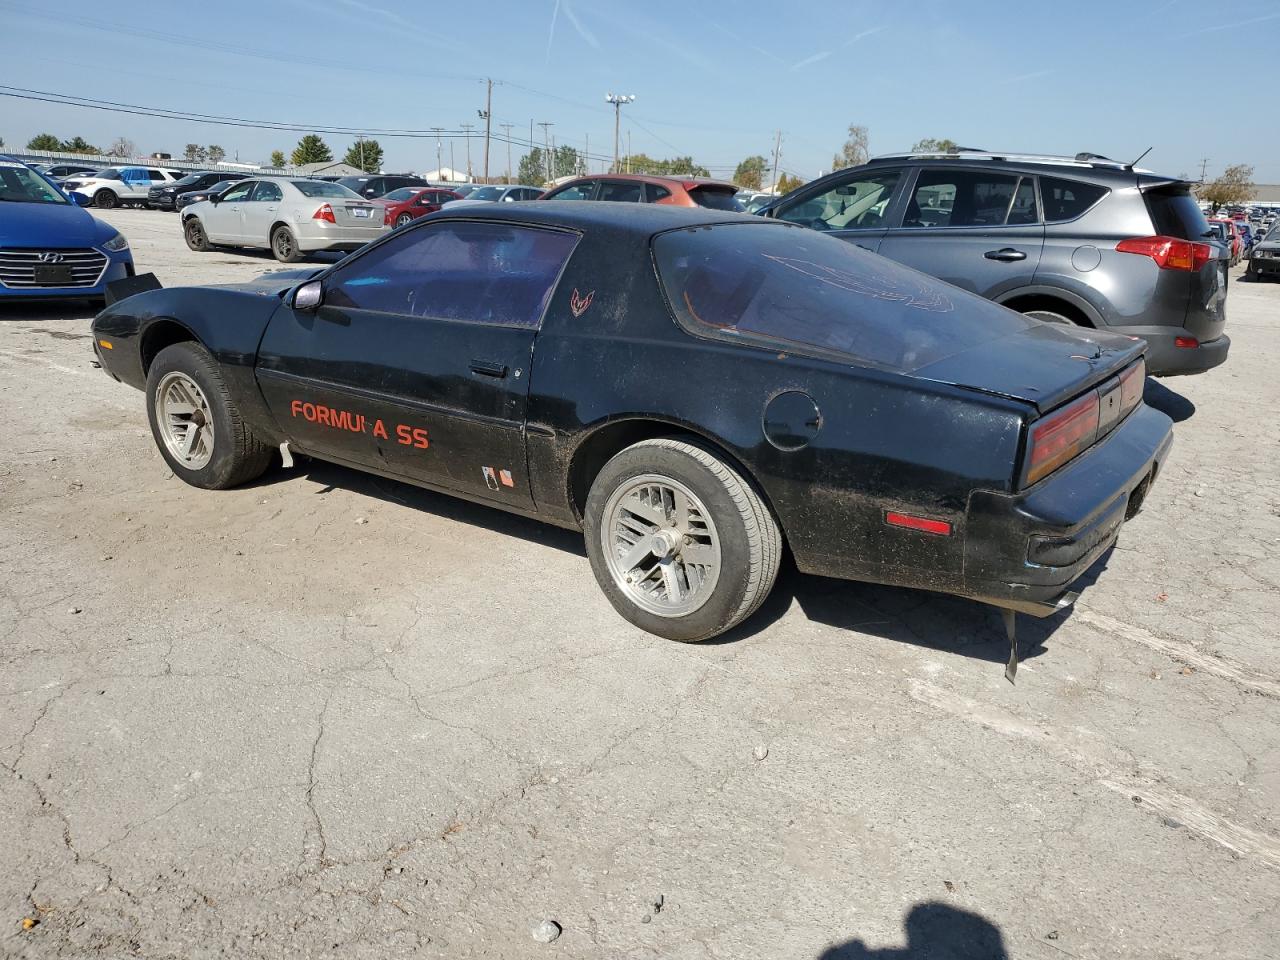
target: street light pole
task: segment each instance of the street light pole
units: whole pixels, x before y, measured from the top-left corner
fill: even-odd
[[[432,127],[431,130],[436,133],[437,145],[437,179],[441,180],[445,179],[441,176],[442,168],[442,144],[440,135],[444,129],[441,127]]]
[[[512,167],[511,158],[511,130],[514,124],[504,123],[499,125],[503,129],[507,144],[507,161],[505,182],[510,184],[511,180],[511,171]]]
[[[549,127],[555,122],[539,122],[538,125],[543,127],[544,131],[544,151],[546,159],[546,164],[548,176],[546,181],[551,182],[554,178],[553,168],[549,138]]]
[[[460,124],[460,127],[465,131],[467,152],[466,154],[467,174],[468,182],[472,182],[474,179],[472,171],[470,148],[471,131],[475,125],[469,124]]]
[[[485,135],[484,170],[484,180],[489,180],[489,167],[491,124],[491,108],[492,88],[494,84],[493,79],[486,78],[487,89],[486,100],[486,108],[482,111],[478,111],[480,117],[484,119],[486,124]]]
[[[614,172],[620,172],[619,166],[620,154],[620,110],[622,105],[632,103],[635,99],[635,95],[615,95],[609,92],[605,98],[607,102],[613,104],[615,108],[615,139],[614,162]]]

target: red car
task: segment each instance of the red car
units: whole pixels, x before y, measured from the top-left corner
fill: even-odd
[[[461,199],[461,195],[451,190],[429,187],[401,187],[374,201],[385,206],[384,223],[396,227],[402,227],[418,217],[437,211],[446,203],[452,200]]]
[[[698,177],[621,174],[604,174],[576,178],[548,191],[540,199],[549,200],[590,200],[624,202],[643,202],[691,207],[701,207],[719,210],[745,212],[745,207],[735,196],[738,189],[733,183]]]
[[[1237,265],[1243,254],[1243,239],[1234,220],[1223,218],[1209,218],[1209,222],[1225,224],[1230,238],[1230,261],[1232,266]]]

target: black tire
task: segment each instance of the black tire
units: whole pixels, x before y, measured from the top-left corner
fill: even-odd
[[[190,485],[207,489],[227,489],[255,479],[266,471],[271,461],[272,448],[260,440],[243,421],[222,377],[218,364],[202,345],[192,342],[183,342],[163,349],[154,359],[148,372],[146,391],[148,417],[153,435],[161,454],[176,475]],[[212,452],[207,463],[196,470],[185,464],[170,450],[157,416],[157,393],[162,382],[171,373],[182,374],[194,381],[206,399],[213,430]]]
[[[279,226],[271,233],[271,250],[277,261],[285,263],[297,263],[303,258],[303,253],[299,250],[296,238],[287,226]]]
[[[196,252],[209,252],[212,248],[202,223],[197,217],[191,216],[183,224],[184,237],[189,248]]]
[[[395,228],[401,228],[408,225],[413,221],[413,217],[407,213],[401,213],[396,219],[394,223]]]
[[[103,209],[111,209],[117,206],[119,202],[118,196],[110,189],[104,188],[99,190],[94,194],[93,201],[95,207]]]
[[[1060,313],[1054,311],[1038,309],[1024,311],[1024,315],[1036,319],[1047,322],[1071,325],[1075,323],[1072,319]]]
[[[586,505],[584,523],[587,553],[597,582],[615,608],[628,621],[646,631],[678,642],[696,642],[714,638],[751,616],[766,599],[776,580],[782,553],[782,535],[772,514],[756,490],[738,471],[695,440],[684,438],[659,438],[641,442],[623,450],[606,463],[593,482]],[[613,579],[602,540],[602,526],[609,521],[603,514],[612,495],[635,479],[650,474],[673,479],[693,493],[709,513],[720,542],[721,560],[718,577],[702,605],[683,616],[663,616],[640,607]]]

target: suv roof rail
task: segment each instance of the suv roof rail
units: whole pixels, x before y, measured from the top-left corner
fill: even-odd
[[[1102,167],[1121,170],[1132,169],[1136,172],[1147,172],[1099,154],[1088,152],[1080,152],[1071,157],[1056,155],[990,151],[959,147],[952,151],[909,151],[879,155],[870,159],[876,161],[911,159],[984,160],[1050,164],[1095,168]]]

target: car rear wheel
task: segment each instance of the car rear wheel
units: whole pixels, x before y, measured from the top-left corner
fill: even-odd
[[[1068,317],[1064,315],[1053,311],[1039,309],[1027,311],[1023,315],[1039,320],[1047,322],[1065,324],[1069,325],[1074,322]]]
[[[271,247],[273,254],[278,261],[286,263],[295,263],[302,259],[302,253],[298,248],[297,241],[289,227],[281,226],[275,229],[271,236]]]
[[[116,207],[118,203],[118,197],[112,190],[103,188],[97,191],[94,195],[94,205],[99,208],[104,209],[110,209]]]
[[[193,216],[187,220],[184,226],[184,236],[187,244],[190,249],[197,252],[207,252],[211,249],[211,245],[199,219]]]
[[[148,372],[146,392],[149,421],[158,449],[175,474],[190,485],[210,489],[226,489],[262,476],[270,462],[271,448],[260,440],[244,422],[223,381],[219,367],[210,354],[199,343],[184,342],[165,348],[156,356]]]
[[[411,215],[407,213],[403,213],[397,217],[395,221],[395,225],[397,228],[405,226],[412,222],[413,219]]]
[[[710,639],[739,624],[757,610],[775,583],[781,555],[781,534],[772,514],[747,479],[703,446],[681,438],[661,438],[634,444],[613,457],[602,469],[590,489],[584,519],[586,546],[595,578],[617,611],[627,620],[650,633],[685,643]]]

